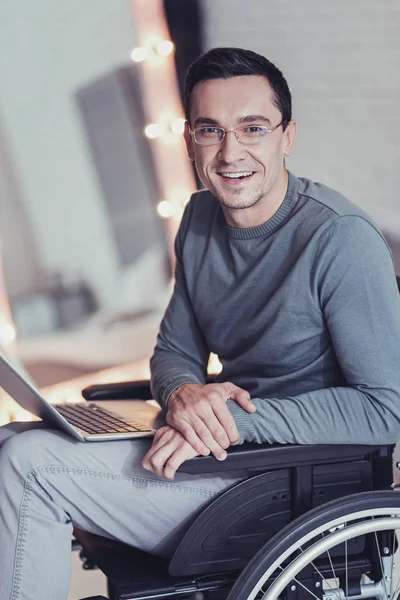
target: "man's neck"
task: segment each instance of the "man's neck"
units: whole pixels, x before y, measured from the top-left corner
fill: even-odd
[[[231,227],[242,228],[256,227],[268,221],[277,211],[281,205],[286,195],[288,187],[288,171],[284,168],[273,189],[268,194],[263,197],[254,205],[248,208],[242,209],[231,209],[223,205],[221,207],[228,225]]]

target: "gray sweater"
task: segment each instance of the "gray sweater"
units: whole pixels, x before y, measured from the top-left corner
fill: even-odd
[[[364,212],[337,192],[323,185],[289,174],[289,185],[284,201],[273,217],[260,226],[249,228],[232,228],[227,225],[218,201],[207,190],[194,194],[186,208],[176,240],[176,280],[173,295],[162,322],[151,365],[153,394],[165,409],[171,392],[184,383],[204,383],[209,352],[216,353],[224,367],[217,381],[230,381],[249,392],[257,409],[253,414],[246,413],[234,400],[227,401],[243,441],[313,444],[319,443],[338,444],[354,443],[385,444],[400,440],[400,298],[396,285],[391,253],[383,237]]]

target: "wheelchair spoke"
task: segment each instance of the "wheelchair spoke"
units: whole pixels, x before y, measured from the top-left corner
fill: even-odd
[[[317,600],[320,600],[320,598],[313,592],[308,588],[301,582],[296,578],[293,578],[293,581],[301,587],[311,595]],[[284,571],[284,568],[280,565],[279,567],[281,571]]]
[[[340,597],[337,589],[333,588],[331,584],[330,583],[329,579],[326,579],[313,561],[309,562],[321,578],[321,580],[325,582],[335,596],[340,600]],[[336,581],[336,576],[333,565],[330,555],[328,550],[328,554],[330,562],[333,575]],[[304,549],[300,546],[299,548],[302,553],[304,553]]]
[[[391,564],[391,571],[390,592],[390,599],[392,600],[393,596],[392,595],[393,589],[394,569],[394,563],[395,548],[396,534],[396,529],[393,533],[392,547],[391,556],[392,561]]]
[[[332,571],[333,576],[336,582],[338,580],[333,564],[330,552],[328,549],[327,553],[330,564]],[[334,592],[336,597],[340,600],[340,594],[339,594],[337,589],[335,590],[332,588],[331,588]],[[322,537],[325,537],[324,533],[323,535],[322,533]]]
[[[311,595],[317,600],[320,600],[319,597],[306,586],[296,578],[294,578],[293,581],[294,581],[307,592]]]
[[[387,590],[387,588],[385,576],[385,571],[381,554],[377,535],[377,532],[374,532],[375,541],[376,543],[377,553],[379,557],[380,564],[382,576],[384,584],[384,587],[386,600],[389,600]],[[374,520],[374,517],[372,517],[372,520]]]

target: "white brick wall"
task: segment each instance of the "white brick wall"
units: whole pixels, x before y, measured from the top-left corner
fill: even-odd
[[[287,79],[293,95],[294,118],[298,121],[298,138],[295,152],[288,162],[288,167],[296,173],[325,183],[338,189],[369,212],[381,228],[400,238],[400,0],[247,0],[202,0],[205,16],[206,49],[217,46],[236,46],[250,49],[265,55],[281,69]]]

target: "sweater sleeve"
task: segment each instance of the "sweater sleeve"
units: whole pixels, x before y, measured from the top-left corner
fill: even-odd
[[[227,401],[239,430],[241,441],[313,444],[385,444],[397,442],[400,438],[400,297],[397,287],[390,250],[381,235],[366,219],[356,216],[343,216],[338,218],[321,234],[311,274],[304,281],[310,280],[316,305],[309,310],[322,310],[335,352],[346,381],[346,386],[321,389],[284,398],[253,398],[257,411],[249,415],[233,401]]]
[[[161,323],[156,345],[150,364],[152,393],[164,410],[166,410],[169,397],[175,389],[186,383],[206,384],[207,365],[210,352],[208,348],[195,316],[188,292],[182,258],[184,240],[187,229],[190,211],[190,202],[186,208],[175,242],[175,254],[176,258],[175,271],[175,282],[172,296]]]

